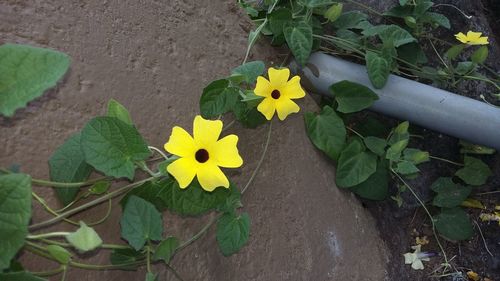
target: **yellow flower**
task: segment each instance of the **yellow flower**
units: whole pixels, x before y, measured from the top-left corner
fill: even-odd
[[[488,39],[488,37],[481,37],[482,33],[480,32],[475,32],[469,31],[466,35],[461,32],[457,34],[455,34],[456,39],[461,42],[465,44],[472,45],[485,45],[489,44]]]
[[[275,112],[276,111],[280,120],[284,120],[290,113],[296,113],[300,110],[299,106],[291,100],[304,97],[305,93],[300,84],[300,76],[295,76],[289,80],[290,73],[289,69],[285,68],[281,69],[269,68],[268,72],[269,80],[261,76],[257,78],[256,86],[254,91],[256,95],[264,97],[263,101],[258,105],[257,110],[265,116],[267,120],[271,120]]]
[[[223,125],[222,121],[218,120],[214,121],[204,119],[199,115],[195,117],[193,124],[193,137],[181,127],[175,126],[172,130],[169,140],[164,146],[165,150],[180,157],[171,164],[167,166],[167,171],[178,181],[180,188],[186,188],[196,176],[203,189],[210,192],[220,186],[227,188],[229,187],[229,181],[219,167],[232,168],[240,167],[243,163],[237,148],[238,137],[235,135],[229,135],[219,140]]]

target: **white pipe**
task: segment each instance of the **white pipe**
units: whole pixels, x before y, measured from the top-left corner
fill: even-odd
[[[500,109],[479,101],[394,75],[390,75],[385,87],[379,90],[374,89],[368,77],[366,67],[318,52],[313,54],[304,68],[298,69],[295,63],[290,64],[293,72],[299,73],[302,77],[303,85],[310,90],[325,95],[332,95],[328,88],[333,84],[343,80],[347,80],[365,85],[373,90],[380,97],[370,109],[377,112],[402,120],[406,120],[424,127],[471,142],[500,150]]]

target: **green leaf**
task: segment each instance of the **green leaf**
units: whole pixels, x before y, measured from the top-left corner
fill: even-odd
[[[69,263],[70,260],[72,255],[64,248],[58,245],[48,245],[46,248],[49,254],[61,264],[65,265]]]
[[[418,43],[409,43],[401,46],[397,48],[397,56],[401,59],[411,64],[420,64],[427,63],[428,60],[427,57],[423,51]]]
[[[399,0],[400,7],[401,6],[405,6],[407,4],[408,0]]]
[[[343,4],[341,3],[337,3],[333,5],[324,13],[324,17],[330,21],[330,22],[334,22],[341,16],[343,9]]]
[[[92,227],[88,227],[83,221],[80,221],[80,227],[77,231],[70,234],[66,236],[66,240],[74,247],[81,252],[85,252],[93,250],[102,245],[102,240],[97,233]]]
[[[426,162],[428,162],[430,159],[429,153],[427,152],[412,148],[408,148],[403,151],[403,159],[411,162],[416,165]]]
[[[398,163],[397,164],[395,171],[400,174],[405,175],[411,175],[419,172],[420,171],[415,165],[415,164],[409,161],[402,161]]]
[[[407,147],[408,143],[408,139],[404,139],[402,140],[397,142],[391,145],[387,151],[386,155],[386,159],[393,161],[397,161],[400,159],[402,151]]]
[[[342,29],[337,31],[337,37],[344,39],[341,41],[334,42],[335,45],[340,48],[349,51],[354,51],[361,46],[361,36],[354,32],[350,30],[344,29]]]
[[[371,200],[378,200],[376,201],[384,200],[388,195],[388,183],[389,175],[387,167],[387,161],[382,160],[378,162],[378,164],[375,173],[369,176],[367,180],[349,189],[353,192],[363,198]]]
[[[27,103],[40,96],[48,89],[54,87],[66,72],[70,64],[70,60],[68,56],[59,52],[47,49],[33,47],[25,45],[5,44],[0,47],[0,113],[10,118],[18,108],[25,107]]]
[[[377,35],[381,39],[384,44],[392,45],[397,48],[402,45],[417,41],[409,32],[402,28],[396,25],[378,25],[363,31],[362,34],[366,36],[373,36]]]
[[[382,14],[385,16],[387,16],[400,18],[404,18],[408,16],[412,16],[413,14],[413,7],[411,6],[395,6]]]
[[[10,262],[25,243],[25,238],[28,233],[28,225],[31,218],[31,177],[25,174],[6,174],[0,176],[0,262],[0,272],[10,266]]]
[[[111,264],[116,265],[122,265],[124,266],[119,268],[121,269],[126,270],[136,270],[139,265],[131,265],[132,263],[146,259],[145,258],[145,254],[143,253],[130,248],[131,249],[113,249],[110,256],[110,260]]]
[[[471,223],[466,213],[462,208],[458,207],[450,209],[443,208],[441,213],[434,217],[436,229],[440,233],[447,238],[453,240],[465,240],[471,238],[473,234],[473,228]]]
[[[367,148],[374,153],[379,156],[383,156],[385,153],[385,148],[387,144],[386,140],[377,137],[369,136],[364,138],[364,142]]]
[[[430,1],[417,1],[414,12],[415,13],[417,17],[421,16],[434,5],[434,3]]]
[[[179,242],[177,238],[173,237],[168,237],[159,244],[154,253],[153,258],[154,261],[163,260],[164,262],[168,264],[169,263],[172,256],[175,252],[179,245]]]
[[[388,142],[389,145],[392,145],[400,141],[405,140],[409,141],[409,132],[408,134],[409,122],[407,121],[400,123],[392,132],[391,136]]]
[[[225,113],[233,109],[238,100],[239,96],[239,88],[229,86],[229,80],[225,79],[221,79],[212,82],[206,87],[203,90],[202,95],[200,99],[200,109],[201,115],[205,118],[211,118]]]
[[[390,66],[387,60],[375,53],[367,50],[365,57],[368,73],[369,78],[373,85],[376,89],[380,89],[384,87],[386,83],[390,73]]]
[[[441,177],[432,184],[431,189],[437,193],[433,200],[433,205],[439,207],[452,208],[458,206],[471,194],[472,188],[468,186],[463,186],[459,184],[454,183],[451,178]]]
[[[275,36],[278,36],[283,34],[285,25],[289,23],[293,20],[291,11],[289,9],[285,8],[275,9],[271,14],[268,15],[269,24],[269,27],[272,32]]]
[[[99,181],[92,185],[89,190],[90,193],[96,195],[100,195],[106,192],[108,192],[107,191],[111,185],[111,182],[103,180],[101,181]]]
[[[489,176],[493,175],[489,167],[485,163],[478,159],[470,156],[464,156],[464,165],[466,165],[454,174],[461,179],[466,183],[471,185],[478,186],[485,184]]]
[[[236,105],[233,110],[237,120],[244,126],[248,128],[255,128],[263,124],[267,121],[263,114],[258,111],[256,107],[252,107],[246,102],[239,101]]]
[[[344,148],[346,136],[346,129],[343,121],[335,112],[331,107],[325,105],[319,115],[315,115],[309,112],[304,115],[307,134],[315,146],[326,154],[335,161],[337,161],[343,148]]]
[[[257,77],[263,74],[265,70],[265,66],[264,62],[260,61],[251,61],[253,62],[248,62],[233,69],[232,72],[233,75],[241,75],[245,78],[245,82],[249,84],[255,83]]]
[[[358,152],[359,150],[355,142],[351,142],[342,152],[339,158],[337,169],[336,180],[338,187],[345,188],[356,186],[369,178],[376,171],[377,163],[377,156],[370,152]]]
[[[443,14],[431,12],[425,12],[421,19],[423,22],[427,22],[436,24],[445,28],[450,29],[451,27],[451,25],[449,19],[445,16]]]
[[[47,281],[47,279],[45,279],[35,276],[28,272],[24,271],[20,272],[0,273],[0,280],[5,281]]]
[[[481,46],[472,54],[471,58],[472,62],[477,63],[475,64],[480,64],[484,63],[488,56],[488,47],[486,46]]]
[[[224,256],[228,256],[233,254],[240,250],[247,242],[249,237],[250,221],[248,214],[244,213],[237,217],[235,214],[229,214],[227,213],[218,219],[217,225],[216,236],[218,243],[220,249]]]
[[[284,33],[286,41],[290,49],[293,54],[299,65],[305,65],[309,57],[312,50],[313,41],[313,37],[312,26],[304,21],[302,21],[295,23],[291,24],[287,24],[284,29]]]
[[[156,281],[157,279],[157,274],[155,274],[151,272],[147,272],[146,274],[145,281]]]
[[[411,28],[415,28],[417,24],[417,22],[415,18],[411,16],[408,16],[404,17],[405,24],[409,27]]]
[[[128,200],[124,210],[120,221],[121,231],[121,236],[136,250],[140,250],[147,241],[158,241],[162,239],[163,225],[161,213],[150,203],[136,196],[131,196]]]
[[[372,90],[365,86],[360,84],[345,80],[336,83],[331,86],[330,90],[333,94],[338,104],[337,110],[343,113],[348,113],[357,112],[367,108],[371,106],[378,98],[378,97]]]
[[[131,180],[134,178],[135,170],[134,162],[144,160],[150,156],[150,152],[144,140],[135,127],[127,124],[113,117],[96,117],[87,123],[82,131],[81,140],[81,144],[85,157],[86,162],[105,174],[116,178],[125,177]]]
[[[127,109],[121,104],[117,101],[113,99],[108,100],[107,116],[117,118],[123,122],[130,125],[133,125],[133,123],[130,115]]]
[[[306,7],[311,9],[321,7],[330,5],[332,2],[332,0],[300,0],[299,2]]]
[[[458,63],[455,69],[455,72],[460,75],[466,75],[470,73],[476,69],[477,65],[470,61],[464,61],[462,62],[458,62]]]
[[[461,139],[459,143],[461,147],[460,150],[461,155],[462,154],[476,154],[485,155],[483,154],[490,155],[496,153],[495,149],[475,144],[470,143],[462,140]]]
[[[217,207],[221,206],[226,202],[226,198],[231,195],[232,189],[236,188],[233,184],[230,185],[229,189],[222,187],[217,188],[212,192],[204,191],[196,179],[185,189],[181,189],[176,181],[170,178],[168,179],[164,179],[157,184],[163,188],[159,195],[168,209],[181,215],[194,216],[200,215],[210,210],[216,209]]]
[[[460,45],[455,45],[448,49],[444,56],[448,57],[451,60],[455,60],[458,56],[464,49],[466,45],[464,44],[458,44]]]
[[[368,17],[366,14],[356,11],[352,11],[344,13],[343,13],[333,24],[335,28],[340,29],[347,29],[356,28],[360,22],[366,21]]]
[[[53,154],[49,160],[50,174],[51,181],[62,182],[81,182],[86,181],[93,170],[91,166],[86,163],[84,154],[81,148],[81,133],[76,133],[66,140]],[[56,194],[59,200],[65,205],[67,205],[75,199],[80,189],[79,187],[73,187],[69,188],[65,187],[66,188],[55,188]]]
[[[166,192],[166,186],[156,181],[149,181],[135,188],[130,191],[120,200],[120,204],[124,210],[130,197],[135,196],[145,200],[150,203],[154,205],[159,211],[164,211],[167,207],[164,202],[162,198]]]

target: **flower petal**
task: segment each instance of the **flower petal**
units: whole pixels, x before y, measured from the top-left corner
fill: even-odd
[[[265,78],[261,76],[258,76],[257,79],[256,85],[254,91],[254,92],[257,96],[268,97],[269,97],[273,89],[272,90],[271,85],[269,81]]]
[[[278,89],[284,86],[287,82],[290,75],[290,72],[288,68],[277,69],[270,67],[272,68],[269,68],[268,72],[270,83],[273,88]]]
[[[273,116],[276,109],[275,103],[274,99],[273,99],[269,97],[262,100],[260,104],[257,106],[257,110],[263,114],[266,118],[267,120],[271,120]]]
[[[414,261],[411,266],[414,270],[423,270],[424,268],[424,266],[421,260],[418,259]]]
[[[199,166],[197,173],[197,177],[199,182],[203,189],[210,192],[221,186],[228,188],[229,186],[229,182],[227,178],[218,166],[210,162],[205,164]]]
[[[411,264],[417,259],[415,254],[411,253],[405,253],[404,256],[405,260],[405,264]]]
[[[461,42],[463,43],[467,43],[468,41],[467,36],[461,32],[457,34],[455,34],[456,39]]]
[[[488,37],[481,37],[477,39],[476,39],[472,42],[469,43],[472,45],[487,45],[489,44],[488,39]]]
[[[280,93],[285,97],[290,99],[294,99],[301,98],[305,96],[305,92],[302,88],[300,84],[300,77],[298,76],[294,76],[293,78],[289,80],[285,86],[281,89]]]
[[[172,132],[167,143],[164,145],[164,149],[168,152],[181,157],[192,155],[194,155],[195,149],[195,144],[193,139],[190,134],[180,127],[176,126],[172,128]]]
[[[482,34],[483,33],[479,32],[468,31],[467,33],[467,37],[470,41],[474,41],[480,38]]]
[[[239,167],[243,164],[243,160],[239,154],[237,147],[238,137],[235,135],[228,135],[217,142],[212,151],[214,160],[217,165],[223,167],[231,168],[235,168]]]
[[[201,148],[210,149],[211,145],[212,147],[218,139],[222,130],[223,125],[222,121],[218,120],[207,120],[203,118],[199,115],[197,115],[194,120],[193,127],[193,132],[194,140],[198,147]]]
[[[185,188],[191,183],[195,176],[197,172],[198,168],[198,163],[192,158],[187,157],[176,160],[167,166],[167,171],[176,179],[179,184],[180,188]]]
[[[279,119],[283,121],[289,114],[299,112],[300,108],[299,107],[296,103],[291,100],[287,98],[281,98],[275,102],[276,109]]]

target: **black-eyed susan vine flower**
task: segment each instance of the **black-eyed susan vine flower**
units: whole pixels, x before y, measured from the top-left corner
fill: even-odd
[[[207,191],[212,191],[218,187],[222,186],[228,189],[229,183],[227,178],[220,168],[238,168],[244,163],[237,149],[238,136],[231,134],[219,140],[223,125],[222,121],[218,120],[214,121],[204,119],[199,115],[195,117],[193,124],[193,137],[181,127],[175,126],[172,130],[169,140],[164,146],[165,150],[179,157],[179,158],[167,166],[167,171],[176,179],[179,184],[180,188],[186,188],[193,180],[196,176],[202,188]]]
[[[257,82],[254,91],[256,95],[265,97],[257,107],[257,110],[265,116],[267,120],[271,120],[276,111],[280,120],[284,120],[290,113],[296,113],[300,110],[299,106],[291,99],[296,99],[304,97],[305,93],[300,84],[300,76],[294,76],[289,81],[290,72],[288,68],[277,69],[273,68],[269,68],[268,72],[269,80],[261,76],[257,77]]]
[[[481,32],[478,32],[468,31],[466,36],[465,34],[461,32],[457,34],[455,34],[456,39],[461,42],[468,45],[485,45],[489,44],[488,39],[488,37],[484,36],[483,37]]]

